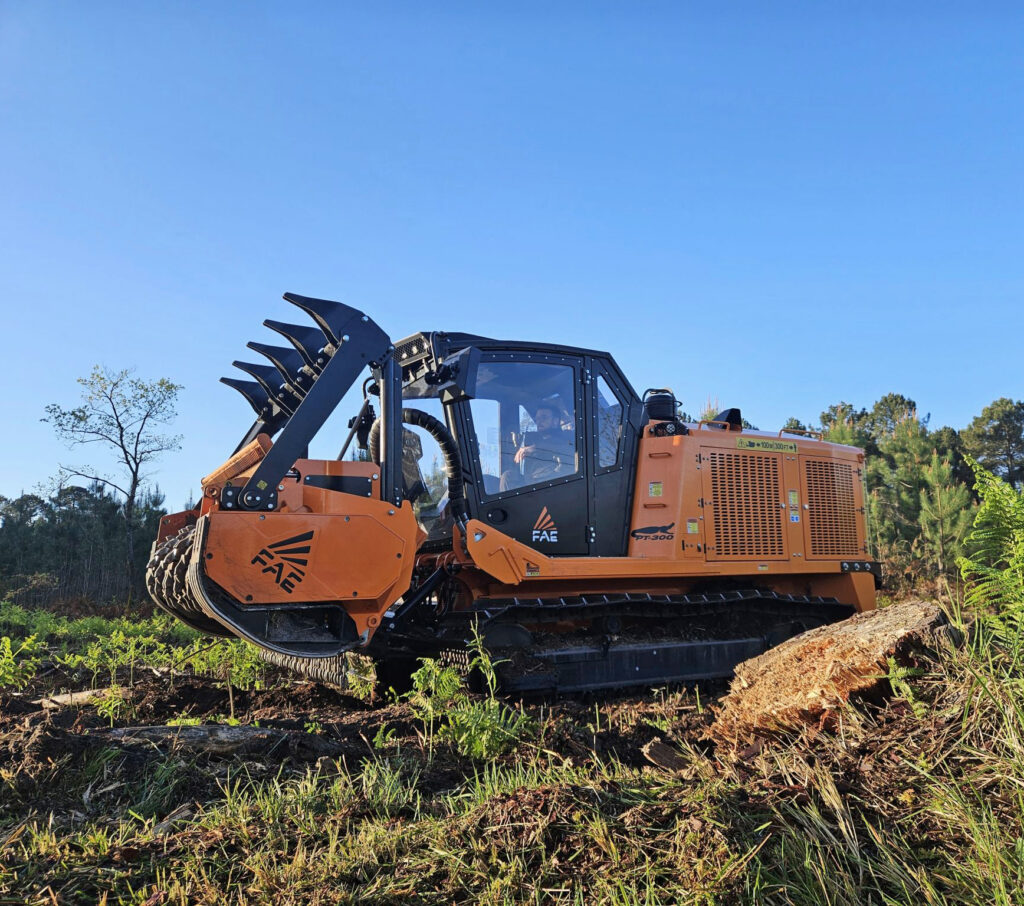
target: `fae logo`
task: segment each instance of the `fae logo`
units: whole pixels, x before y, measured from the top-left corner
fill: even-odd
[[[556,525],[546,506],[542,510],[534,526],[532,533],[532,541],[558,542],[558,534]]]
[[[673,530],[675,523],[662,526],[650,526],[638,528],[631,531],[631,536],[638,541],[657,541],[672,540],[674,536]]]
[[[298,555],[308,555],[312,549],[310,543],[315,532],[310,531],[274,543],[264,548],[252,559],[251,564],[263,566],[262,573],[269,573],[274,577],[274,581],[285,591],[290,594],[303,579],[308,561],[307,557]]]

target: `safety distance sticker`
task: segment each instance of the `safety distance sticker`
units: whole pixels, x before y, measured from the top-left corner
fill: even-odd
[[[794,453],[798,452],[798,447],[796,443],[766,438],[741,438],[737,439],[736,445],[738,449],[745,450],[753,450],[775,452],[787,452]]]

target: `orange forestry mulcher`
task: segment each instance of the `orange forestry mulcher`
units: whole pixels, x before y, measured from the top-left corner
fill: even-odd
[[[202,632],[238,636],[261,647],[269,659],[328,681],[343,676],[345,651],[357,649],[375,658],[382,681],[400,688],[420,657],[464,650],[476,626],[487,646],[507,656],[503,680],[509,689],[581,690],[727,676],[735,664],[807,628],[874,607],[878,567],[867,554],[862,452],[809,433],[766,433],[746,428],[737,408],[708,421],[684,422],[672,392],[653,389],[638,397],[609,354],[584,349],[441,332],[419,333],[395,345],[369,317],[343,304],[288,294],[284,298],[309,314],[316,326],[264,321],[291,345],[248,344],[270,364],[233,363],[252,379],[222,379],[245,396],[257,418],[230,459],[205,478],[199,507],[164,518],[151,558],[148,587],[158,604]],[[336,457],[311,459],[308,446],[361,376],[362,400]]]

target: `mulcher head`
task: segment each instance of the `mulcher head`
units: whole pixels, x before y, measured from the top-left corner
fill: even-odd
[[[241,392],[257,418],[231,457],[203,480],[204,496],[197,510],[177,515],[185,522],[180,535],[160,534],[151,561],[149,589],[157,603],[202,631],[231,633],[287,657],[331,657],[368,639],[384,613],[410,586],[418,530],[411,507],[400,507],[401,456],[390,456],[393,466],[308,459],[309,444],[358,377],[368,368],[390,409],[401,408],[400,369],[394,361],[391,340],[370,317],[344,304],[286,293],[284,298],[313,319],[306,326],[267,319],[264,324],[289,342],[287,346],[252,341],[246,345],[266,362],[233,362],[249,379],[221,378],[225,384]],[[400,421],[392,421],[391,450],[400,450]]]

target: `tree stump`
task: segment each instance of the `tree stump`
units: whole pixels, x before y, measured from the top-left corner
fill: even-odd
[[[882,696],[888,692],[889,658],[901,665],[909,665],[915,656],[934,654],[954,641],[955,632],[938,606],[920,601],[910,601],[873,611],[861,613],[839,623],[817,628],[795,637],[761,655],[738,665],[728,694],[721,700],[710,733],[718,741],[735,743],[753,737],[766,736],[807,726],[826,726],[835,719],[837,712],[853,697]]]

